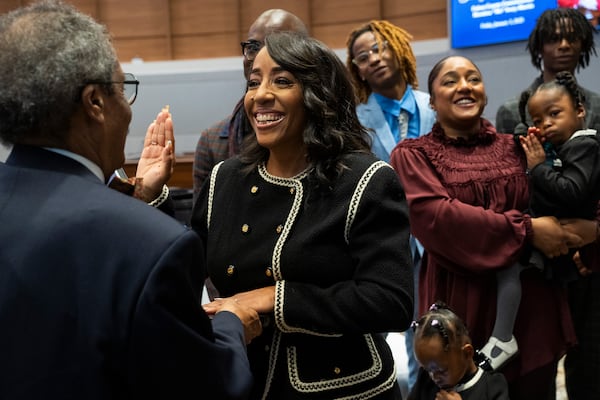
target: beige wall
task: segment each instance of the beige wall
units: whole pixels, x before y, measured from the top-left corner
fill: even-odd
[[[333,48],[344,48],[347,35],[354,27],[372,19],[386,19],[404,28],[414,36],[414,41],[447,37],[446,0],[440,0],[206,0],[66,0],[70,3],[107,25],[114,37],[114,43],[121,61],[128,61],[136,57],[149,61],[239,56],[240,52],[239,42],[245,39],[250,25],[260,13],[269,8],[282,8],[294,13],[306,23],[312,35]],[[0,0],[0,14],[30,2],[24,0]]]

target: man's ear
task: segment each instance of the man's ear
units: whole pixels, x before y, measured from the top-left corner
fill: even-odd
[[[82,107],[86,116],[98,122],[104,122],[104,104],[105,94],[98,85],[94,84],[89,84],[84,87],[81,95]]]

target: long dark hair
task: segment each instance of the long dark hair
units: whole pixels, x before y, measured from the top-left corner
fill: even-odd
[[[577,67],[577,71],[588,66],[590,60],[590,56],[596,54],[594,43],[594,32],[593,28],[586,18],[579,10],[561,7],[544,11],[537,20],[536,25],[530,34],[527,45],[527,49],[530,53],[532,63],[536,69],[542,71],[542,56],[544,44],[551,41],[559,41],[565,39],[571,42],[581,39],[581,51]]]
[[[303,134],[303,141],[306,146],[307,158],[311,168],[310,178],[318,187],[329,188],[345,167],[344,156],[353,152],[370,153],[370,141],[368,133],[359,121],[356,112],[356,100],[347,70],[339,57],[325,45],[316,39],[290,32],[276,32],[268,35],[265,39],[265,46],[270,56],[282,69],[291,73],[300,83],[302,88],[306,119],[306,124]],[[269,153],[267,149],[259,145],[255,135],[249,135],[245,140],[240,158],[242,162],[249,164],[248,170],[254,169],[258,164],[266,162]]]

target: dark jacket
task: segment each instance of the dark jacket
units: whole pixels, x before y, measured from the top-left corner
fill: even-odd
[[[246,175],[238,158],[231,158],[214,168],[209,183],[203,186],[191,223],[206,243],[208,273],[222,296],[267,286],[276,285],[275,314],[265,316],[265,332],[249,345],[249,356],[256,382],[251,399],[262,398],[263,392],[269,393],[269,399],[297,399],[372,398],[393,398],[396,375],[393,358],[382,333],[407,329],[413,314],[413,282],[410,250],[408,245],[409,225],[405,196],[396,175],[389,165],[369,155],[353,155],[346,160],[348,167],[325,194],[312,191],[307,172],[292,178],[281,178],[270,175],[262,165]]]
[[[242,398],[252,383],[245,351],[242,325],[237,317],[227,312],[219,313],[211,322],[199,305],[204,273],[202,245],[195,234],[176,221],[142,202],[108,188],[84,166],[73,159],[39,148],[16,145],[6,163],[0,165],[0,399],[164,399],[203,398],[218,399]]]

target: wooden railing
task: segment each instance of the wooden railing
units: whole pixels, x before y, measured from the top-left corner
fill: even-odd
[[[168,183],[169,187],[173,188],[192,189],[193,185],[192,168],[193,170],[193,156],[179,156],[176,160],[174,171]],[[127,160],[124,168],[129,177],[134,177],[137,165],[137,160]]]

